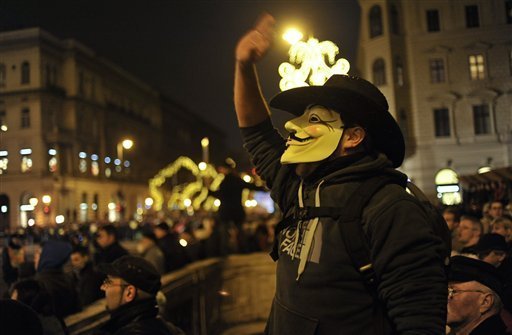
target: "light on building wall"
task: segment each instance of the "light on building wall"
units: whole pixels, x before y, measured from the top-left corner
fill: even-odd
[[[483,174],[491,171],[493,169],[489,166],[486,166],[479,168],[477,171],[478,174]]]
[[[91,157],[92,162],[93,161],[97,161],[98,159],[98,155],[96,154],[92,154]]]
[[[1,125],[0,128],[0,130],[4,132],[8,131],[8,126],[6,125]]]
[[[87,159],[87,154],[84,152],[79,152],[79,158],[85,159],[86,157]]]
[[[23,148],[25,149],[21,149],[20,152],[21,155],[28,155],[32,154],[32,150],[29,148]]]
[[[284,62],[279,66],[278,71],[282,78],[279,85],[282,91],[297,87],[302,87],[312,85],[322,86],[333,74],[347,74],[350,68],[350,63],[344,58],[334,60],[340,49],[331,41],[321,41],[312,37],[306,42],[300,40],[292,44],[289,51],[289,62]]]
[[[151,208],[152,204],[153,206],[154,200],[150,197],[146,197],[148,198],[145,198],[144,202],[147,209]]]
[[[38,202],[38,199],[34,197],[33,197],[29,199],[29,204],[34,207],[37,206]]]
[[[30,226],[34,226],[35,222],[36,221],[32,218],[31,218],[27,221],[29,227]]]
[[[55,149],[50,149],[49,148],[48,153],[50,156],[55,156],[57,154],[57,150]]]
[[[8,207],[6,205],[2,205],[0,208],[0,212],[3,213],[7,213],[8,211]]]
[[[43,195],[41,199],[44,204],[47,205],[51,203],[52,199],[50,195]]]
[[[57,215],[55,218],[55,222],[58,224],[60,224],[64,223],[65,219],[64,215]]]

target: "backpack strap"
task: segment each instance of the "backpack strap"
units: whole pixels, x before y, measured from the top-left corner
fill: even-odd
[[[346,246],[350,258],[353,264],[362,276],[366,284],[372,293],[376,294],[376,275],[371,258],[370,247],[366,236],[363,230],[362,219],[362,214],[364,209],[375,194],[384,186],[391,183],[405,186],[405,180],[401,180],[390,176],[376,176],[363,181],[360,185],[351,195],[350,206],[346,208],[343,216],[343,220],[339,224],[341,236]]]

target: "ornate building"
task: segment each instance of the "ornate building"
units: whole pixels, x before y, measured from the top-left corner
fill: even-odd
[[[186,155],[201,159],[200,139],[194,146],[195,133],[211,137],[221,148],[224,136],[219,130],[168,98],[162,98],[160,93],[114,64],[95,55],[94,51],[74,40],[62,40],[38,28],[0,33],[0,231],[10,227],[51,224],[66,222],[83,222],[95,220],[115,221],[131,218],[145,209],[144,199],[148,196],[148,179],[179,155]],[[170,125],[179,130],[179,134],[167,131]],[[186,121],[177,116],[187,113]]]
[[[477,173],[478,169],[485,167],[497,168],[512,165],[512,0],[434,0],[413,1],[399,0],[359,0],[361,8],[361,22],[358,67],[364,77],[371,81],[381,89],[388,99],[391,111],[399,123],[406,137],[407,157],[402,169],[421,187],[430,195],[440,197],[444,203],[455,203],[460,200],[456,176]],[[446,171],[451,179],[443,181]]]

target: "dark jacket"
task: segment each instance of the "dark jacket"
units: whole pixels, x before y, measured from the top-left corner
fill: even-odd
[[[180,335],[185,333],[171,323],[167,322],[158,316],[158,308],[156,300],[153,298],[130,302],[122,306],[111,312],[111,318],[104,326],[101,334],[124,335]]]
[[[102,250],[101,247],[95,255],[95,264],[97,265],[103,263],[111,263],[117,259],[123,256],[128,254],[128,253],[117,241]]]
[[[398,185],[389,184],[376,193],[363,211],[362,225],[370,245],[370,251],[378,282],[378,304],[365,285],[361,275],[352,264],[341,236],[337,221],[331,218],[293,223],[278,235],[279,259],[277,263],[277,284],[275,298],[267,325],[267,334],[300,334],[304,335],[321,334],[356,334],[360,335],[381,334],[443,334],[445,325],[447,293],[447,281],[441,254],[443,243],[433,232],[423,209],[414,198]],[[302,200],[305,206],[348,207],[354,191],[370,175],[388,174],[405,177],[392,168],[388,159],[383,154],[375,157],[363,154],[343,157],[319,166],[313,174],[302,182]],[[285,142],[268,121],[253,127],[242,129],[245,145],[250,154],[257,171],[271,189],[271,195],[286,216],[299,205],[299,187],[301,180],[294,172],[294,165],[280,165],[280,157],[285,148]],[[319,197],[319,203],[314,199],[317,193]]]
[[[94,269],[92,262],[88,262],[78,273],[74,271],[73,274],[74,284],[78,294],[81,306],[83,307],[88,305],[99,299],[104,298],[104,294],[100,288],[102,283],[105,276]]]
[[[506,327],[501,318],[499,314],[497,314],[492,316],[485,320],[476,327],[470,334],[471,335],[511,335],[507,332]]]
[[[182,267],[190,262],[190,260],[185,248],[180,245],[177,235],[172,234],[174,233],[169,232],[168,234],[157,240],[157,244],[161,249],[164,254],[166,271],[167,272],[173,271]]]

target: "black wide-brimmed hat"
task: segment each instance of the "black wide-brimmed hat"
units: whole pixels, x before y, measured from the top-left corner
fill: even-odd
[[[361,78],[345,75],[334,75],[321,86],[311,86],[295,88],[281,92],[271,99],[269,103],[271,107],[289,112],[298,116],[302,115],[307,106],[314,104],[322,105],[338,112],[346,125],[359,125],[365,128],[371,136],[377,150],[385,154],[396,168],[402,164],[405,154],[405,142],[399,126],[388,110],[388,104],[386,99],[379,89],[369,82]]]

